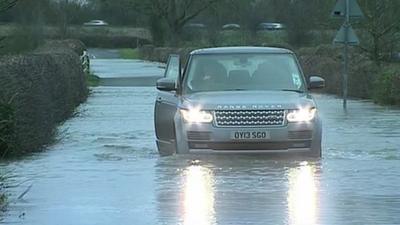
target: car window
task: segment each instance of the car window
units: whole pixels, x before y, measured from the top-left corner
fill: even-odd
[[[293,55],[289,54],[224,54],[222,55],[201,55],[193,56],[190,64],[188,73],[185,82],[187,92],[212,91],[247,90],[280,90],[284,89],[297,90],[304,90],[303,80],[296,61]]]
[[[177,79],[179,74],[180,60],[178,55],[172,55],[171,57],[170,55],[165,73],[165,77],[168,78],[176,80]]]

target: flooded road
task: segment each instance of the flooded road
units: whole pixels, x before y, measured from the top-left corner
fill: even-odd
[[[154,140],[153,116],[154,87],[98,87],[93,89],[89,100],[79,108],[77,116],[69,120],[59,128],[59,141],[44,152],[35,154],[18,161],[3,163],[2,168],[15,176],[7,182],[20,185],[9,190],[11,203],[1,222],[5,224],[50,225],[88,224],[99,225],[122,224],[174,224],[201,225],[224,224],[291,224],[295,225],[332,224],[400,224],[400,110],[377,106],[367,101],[350,100],[348,113],[343,113],[341,101],[331,96],[315,95],[324,121],[323,159],[315,161],[274,158],[267,156],[184,156],[158,157]],[[29,192],[18,200],[18,196],[31,186]],[[155,71],[159,71],[155,64],[146,64]],[[114,61],[103,61],[103,66]]]

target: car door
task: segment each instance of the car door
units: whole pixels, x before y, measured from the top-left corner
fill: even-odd
[[[174,141],[175,137],[174,122],[174,117],[177,110],[178,96],[176,91],[162,91],[158,90],[157,95],[155,107],[155,123],[156,135],[158,140],[170,142]],[[180,70],[180,59],[179,55],[170,55],[164,75],[164,77],[175,81],[178,83]]]

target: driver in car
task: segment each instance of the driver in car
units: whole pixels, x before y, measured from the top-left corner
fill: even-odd
[[[211,60],[206,60],[199,62],[198,66],[197,64],[196,72],[191,83],[190,83],[193,89],[198,90],[202,90],[203,88],[207,88],[207,89],[211,88],[216,85],[220,85],[227,81],[227,72],[225,68],[222,64],[219,63]]]

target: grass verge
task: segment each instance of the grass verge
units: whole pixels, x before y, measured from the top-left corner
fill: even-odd
[[[124,48],[119,50],[120,57],[124,59],[138,59],[139,57],[139,53],[138,49],[126,48]]]
[[[90,73],[86,75],[86,81],[87,85],[91,87],[95,87],[99,85],[100,81],[100,77],[99,77],[96,75],[92,73]]]

